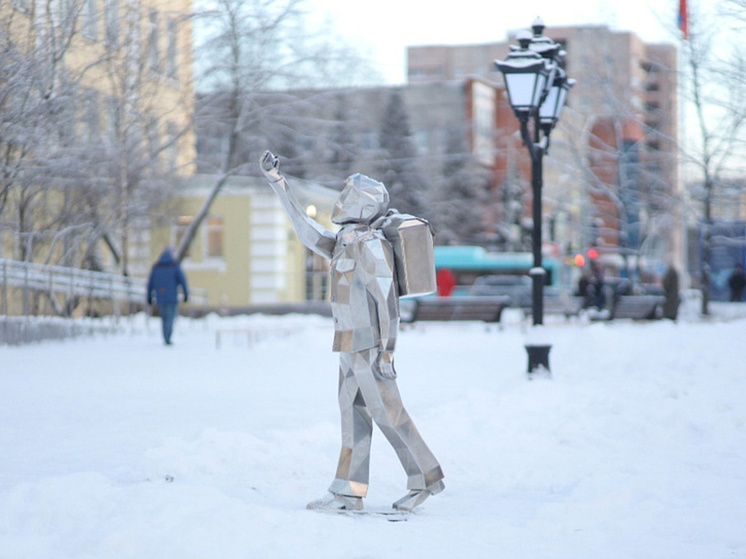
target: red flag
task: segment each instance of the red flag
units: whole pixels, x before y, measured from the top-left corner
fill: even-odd
[[[687,0],[679,0],[678,26],[682,33],[685,40],[689,38],[688,27],[688,17]]]

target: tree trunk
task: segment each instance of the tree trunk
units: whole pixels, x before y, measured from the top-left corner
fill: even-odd
[[[192,222],[190,223],[175,252],[175,258],[180,262],[188,251],[199,227],[209,212],[211,206],[214,201],[227,180],[231,174],[222,174],[216,181],[210,193]]]

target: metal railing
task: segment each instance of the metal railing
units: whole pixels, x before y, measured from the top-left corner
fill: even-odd
[[[112,334],[121,331],[121,323],[111,319],[65,318],[46,316],[42,317],[2,316],[0,320],[0,346],[7,345],[20,345],[55,340],[61,340],[83,336],[90,336],[96,334]]]
[[[27,315],[29,311],[29,295],[34,292],[47,294],[51,299],[57,295],[69,299],[77,297],[101,300],[113,303],[126,303],[143,304],[146,298],[147,280],[114,274],[74,268],[31,263],[0,258],[0,280],[2,303],[0,314],[7,315],[10,288],[16,288],[21,290],[23,314]],[[207,302],[207,292],[203,289],[195,288],[190,290],[190,300],[199,305]]]

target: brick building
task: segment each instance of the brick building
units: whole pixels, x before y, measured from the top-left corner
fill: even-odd
[[[606,25],[548,28],[543,32],[566,50],[565,67],[569,76],[576,79],[576,85],[568,96],[568,107],[552,136],[553,152],[545,161],[545,218],[549,223],[549,235],[557,222],[576,232],[558,240],[580,250],[597,244],[610,264],[619,265],[619,254],[640,254],[657,273],[669,255],[674,253],[680,264],[683,253],[678,201],[680,191],[677,161],[677,59],[674,45],[645,43],[633,33],[610,30]],[[439,45],[409,47],[407,55],[409,84],[419,84],[458,80],[474,75],[501,85],[503,81],[493,62],[505,58],[514,39],[508,41],[474,45],[443,46]],[[530,171],[528,157],[516,137],[517,123],[506,101],[498,98],[495,127],[498,149],[495,159],[495,187],[499,190],[508,186],[512,177],[527,181]]]

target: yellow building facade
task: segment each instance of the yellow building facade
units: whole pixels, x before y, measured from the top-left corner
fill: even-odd
[[[192,122],[194,110],[191,0],[47,0],[43,2],[32,0],[10,0],[0,3],[0,19],[3,29],[13,37],[13,43],[25,51],[38,50],[50,38],[53,46],[44,46],[50,56],[59,58],[59,71],[64,72],[67,80],[77,82],[81,91],[81,124],[92,121],[90,112],[98,113],[95,119],[102,133],[113,127],[112,100],[118,100],[121,106],[130,105],[131,113],[120,117],[143,119],[134,125],[142,128],[144,132],[166,137],[169,129],[182,131],[173,150],[179,175],[192,175],[196,146]],[[98,96],[98,106],[90,104],[89,90]],[[157,120],[157,130],[146,130],[149,123]]]
[[[264,179],[248,177],[232,177],[222,188],[201,225],[182,265],[190,286],[206,289],[208,296],[208,308],[241,308],[251,306],[325,299],[323,286],[327,272],[326,263],[307,249],[297,238],[279,201]],[[187,183],[180,200],[181,215],[172,226],[156,230],[152,238],[152,252],[157,255],[164,246],[177,246],[182,234],[202,206],[217,179],[209,175],[195,175]],[[313,183],[298,181],[292,184],[299,200],[310,215],[331,230],[335,229],[330,220],[332,206],[340,194],[336,191]]]
[[[126,270],[129,277],[146,278],[151,266],[165,246],[175,246],[208,197],[216,177],[195,175],[196,142],[193,124],[194,106],[191,0],[5,0],[0,3],[0,28],[21,51],[40,53],[42,58],[56,61],[54,67],[68,83],[75,83],[75,134],[113,146],[139,144],[143,165],[156,161],[142,178],[126,176],[139,161],[116,161],[122,173],[106,180],[122,181],[102,203],[108,209],[138,204],[138,181],[151,179],[154,172],[176,189],[176,197],[152,213],[142,212],[130,220],[125,213],[111,215],[121,224],[111,233],[126,263],[117,262],[101,240],[98,252],[103,270],[116,273]],[[263,179],[236,177],[228,181],[214,202],[182,264],[191,288],[207,291],[209,308],[230,308],[325,299],[327,264],[299,243],[277,198]],[[328,216],[338,192],[301,181],[295,187],[301,202],[325,227],[333,228]],[[0,230],[0,258],[19,259],[18,234],[12,225]],[[52,204],[61,204],[64,196],[42,185],[43,196]],[[135,156],[112,149],[113,158]],[[11,223],[15,219],[10,211],[0,219]],[[68,266],[80,266],[79,260],[70,259]]]

